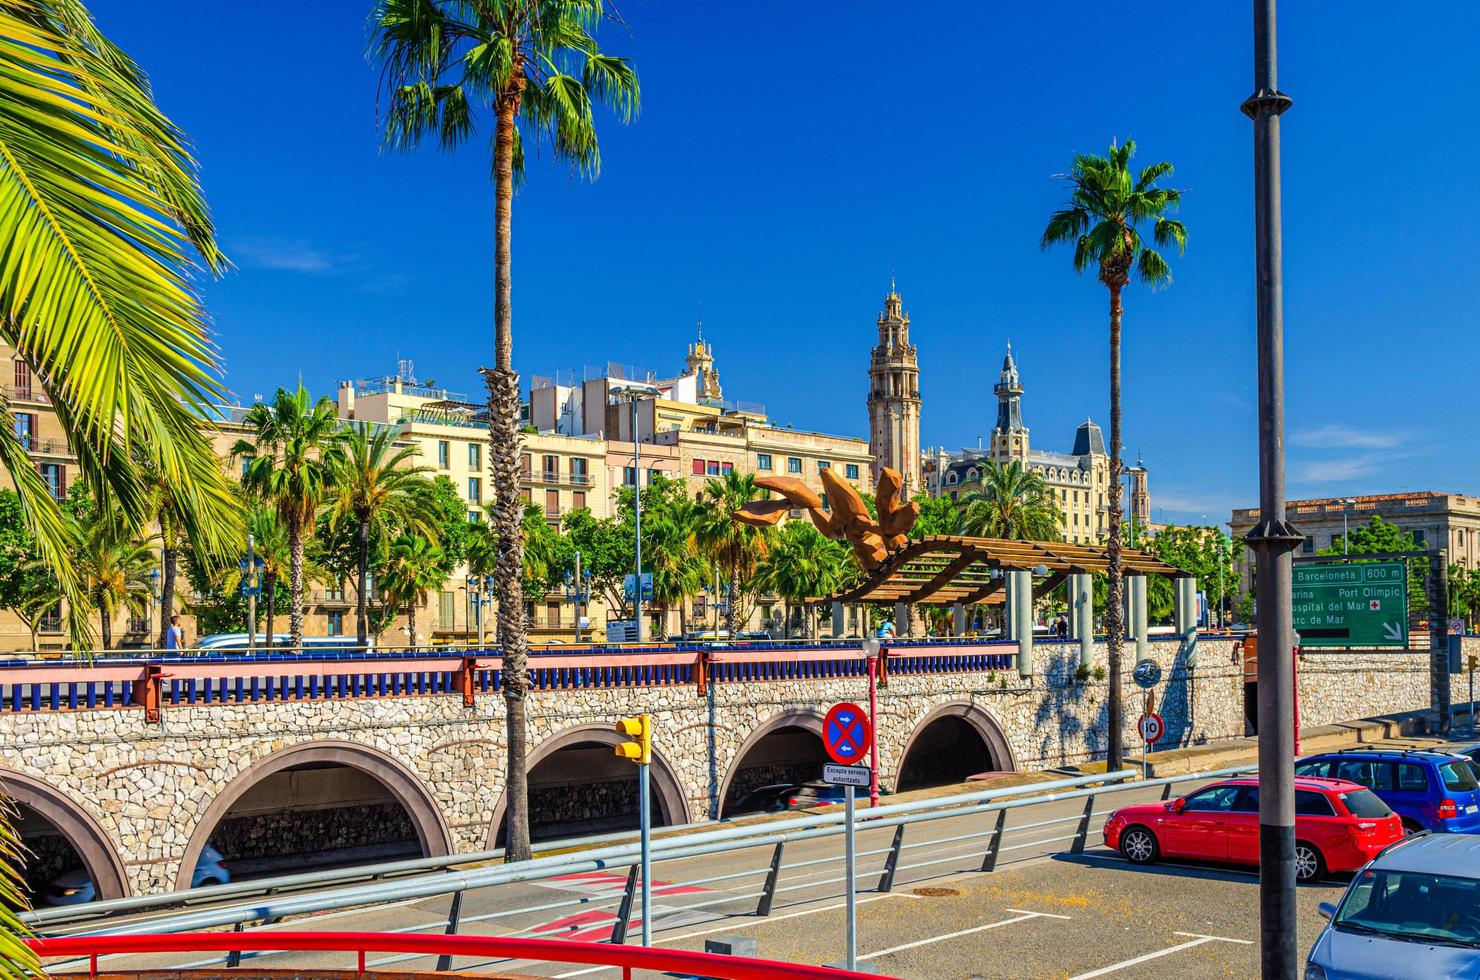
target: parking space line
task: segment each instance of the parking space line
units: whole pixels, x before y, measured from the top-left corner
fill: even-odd
[[[857,961],[864,961],[903,951],[1017,923],[1043,917],[1065,920],[1072,918],[1068,916],[1012,909],[1006,911],[1020,913],[1011,918],[903,944],[866,954],[857,957]]]
[[[1194,937],[1187,941],[1156,951],[1108,965],[1092,971],[1076,975],[1070,980],[1087,980],[1112,973],[1153,960],[1212,942],[1223,942],[1250,945],[1251,941],[1231,938],[1179,932],[1173,935]]]

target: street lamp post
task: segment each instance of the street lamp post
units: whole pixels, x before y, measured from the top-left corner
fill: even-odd
[[[1352,498],[1346,498],[1342,500],[1343,506],[1343,552],[1344,556],[1349,556],[1348,516],[1350,507],[1356,504],[1356,500]]]
[[[1296,945],[1294,778],[1294,658],[1283,654],[1293,648],[1291,553],[1304,538],[1286,519],[1283,431],[1283,339],[1279,119],[1292,100],[1277,88],[1276,0],[1254,0],[1254,92],[1240,108],[1254,123],[1260,520],[1246,538],[1256,557],[1259,647],[1267,654],[1258,658],[1260,877],[1260,941],[1262,977],[1266,980],[1295,980],[1301,968]]]
[[[635,558],[634,601],[636,640],[640,643],[645,642],[647,633],[643,613],[643,588],[641,526],[641,500],[642,478],[640,460],[640,441],[638,429],[638,402],[643,397],[656,397],[661,391],[651,384],[628,383],[611,387],[612,393],[627,396],[631,404],[632,437],[634,448],[634,518]]]
[[[150,649],[157,649],[157,638],[155,634],[155,616],[154,611],[160,601],[159,584],[161,576],[158,568],[152,568],[149,573],[151,597],[146,618],[146,635],[148,636]]]
[[[870,737],[870,807],[878,806],[879,800],[878,767],[878,730],[879,724],[877,708],[877,681],[880,650],[881,646],[878,637],[866,637],[862,643],[862,652],[866,660],[869,693]]]

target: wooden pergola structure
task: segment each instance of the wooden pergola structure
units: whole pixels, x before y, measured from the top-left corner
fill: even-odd
[[[1104,547],[1066,543],[936,535],[909,542],[889,555],[876,567],[869,570],[864,581],[847,591],[812,601],[890,605],[898,603],[944,605],[1004,602],[1005,571],[1042,571],[1047,574],[1033,589],[1033,599],[1040,599],[1072,575],[1109,571],[1108,553]],[[1141,551],[1124,548],[1121,553],[1122,567],[1127,575],[1155,574],[1177,579],[1190,574]]]

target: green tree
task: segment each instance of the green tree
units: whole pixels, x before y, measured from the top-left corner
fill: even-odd
[[[1056,541],[1060,539],[1063,516],[1042,475],[1023,468],[1016,460],[1004,464],[988,461],[983,464],[981,489],[968,495],[961,503],[961,533],[983,537],[1022,540]]]
[[[395,446],[396,430],[359,422],[340,432],[322,455],[328,473],[327,503],[331,526],[351,525],[355,540],[357,644],[363,649],[369,641],[366,586],[369,573],[372,537],[386,541],[399,530],[435,537],[440,529],[427,468],[411,462],[419,453],[415,446]]]
[[[523,592],[531,597],[542,596],[563,586],[563,576],[574,564],[574,549],[568,538],[547,520],[542,507],[536,504],[525,505],[522,522],[523,534]]]
[[[522,610],[520,539],[523,507],[517,490],[521,427],[519,381],[512,365],[511,215],[514,186],[522,176],[526,144],[549,146],[551,154],[591,178],[599,173],[600,158],[592,107],[597,102],[612,106],[625,122],[638,111],[639,87],[636,73],[625,59],[604,54],[594,36],[605,12],[601,0],[378,0],[373,15],[372,57],[380,64],[389,107],[385,119],[385,142],[396,149],[409,149],[426,140],[451,149],[474,135],[476,117],[485,109],[493,115],[495,368],[485,373],[489,397],[491,481],[495,504],[495,532],[500,544],[496,575],[500,610]],[[526,755],[527,641],[522,616],[499,617],[508,726],[507,859],[529,858]]]
[[[581,553],[583,574],[590,573],[591,592],[602,596],[610,613],[619,618],[627,618],[631,611],[626,599],[624,585],[626,575],[634,573],[634,545],[631,525],[617,518],[597,518],[586,508],[566,514],[564,530],[574,549]]]
[[[98,31],[85,7],[75,0],[7,0],[0,23],[0,71],[5,79],[0,109],[0,195],[7,219],[0,226],[0,340],[14,348],[54,408],[85,483],[135,526],[147,520],[148,495],[132,458],[136,448],[167,475],[195,536],[219,548],[231,523],[229,488],[202,428],[223,391],[198,295],[189,282],[202,265],[211,274],[224,269],[185,137],[153,104],[143,70]],[[77,543],[13,424],[8,406],[0,406],[0,464],[11,476],[38,549],[70,602],[83,602],[74,559]],[[92,633],[85,617],[72,617],[74,648],[87,648]]]
[[[1449,596],[1449,607],[1451,614],[1462,613],[1471,632],[1475,629],[1477,607],[1480,607],[1480,570],[1467,569],[1462,565],[1451,563],[1448,570]]]
[[[1238,582],[1231,546],[1219,528],[1204,526],[1169,526],[1146,541],[1146,550],[1159,559],[1194,576],[1210,607],[1214,609],[1222,608],[1224,597],[1237,589]],[[1171,608],[1171,585],[1162,576],[1154,576],[1152,580],[1165,583],[1165,602],[1167,609]]]
[[[416,534],[402,534],[392,542],[381,584],[388,604],[393,609],[406,611],[408,623],[408,647],[417,649],[417,610],[426,603],[428,593],[439,589],[448,579],[449,573],[442,550],[426,537]]]
[[[806,604],[808,600],[836,593],[847,578],[853,561],[847,548],[840,542],[827,538],[808,520],[788,520],[770,537],[764,557],[759,561],[756,574],[756,587],[779,595],[784,601],[786,635],[790,636],[793,604],[803,606],[802,628],[804,636],[812,636],[812,608]]]
[[[920,508],[919,515],[908,536],[917,539],[930,535],[958,535],[962,533],[962,512],[956,500],[946,495],[935,497],[922,494],[913,498]]]
[[[74,558],[81,586],[100,616],[102,644],[105,650],[113,649],[112,619],[120,610],[143,616],[152,600],[150,573],[154,568],[154,539],[143,539],[108,514],[95,514],[91,519],[81,524],[77,536],[79,548]],[[86,607],[75,603],[69,606],[69,614],[74,617],[86,615]]]
[[[1122,290],[1129,284],[1133,270],[1146,283],[1154,287],[1170,283],[1171,271],[1161,253],[1143,243],[1140,229],[1149,224],[1154,243],[1161,248],[1174,245],[1183,252],[1187,233],[1182,223],[1167,216],[1180,205],[1180,192],[1157,184],[1174,170],[1169,162],[1154,163],[1133,176],[1129,165],[1136,146],[1130,139],[1122,147],[1112,144],[1106,156],[1077,154],[1065,179],[1071,188],[1069,204],[1052,215],[1041,237],[1041,248],[1072,242],[1074,270],[1081,273],[1093,266],[1109,294],[1110,388],[1110,452],[1109,517],[1107,530],[1108,594],[1105,620],[1109,665],[1107,764],[1112,770],[1122,767],[1122,693],[1123,599],[1121,475],[1123,459],[1121,375]]]
[[[32,650],[36,652],[41,618],[48,611],[55,608],[61,597],[54,576],[46,565],[37,544],[26,523],[22,504],[18,495],[12,490],[0,490],[0,607],[10,610],[25,622],[31,635]]]
[[[331,489],[333,472],[322,455],[334,443],[340,426],[333,403],[323,396],[315,403],[300,383],[293,392],[279,387],[273,403],[257,403],[248,410],[242,422],[254,432],[251,439],[237,440],[232,456],[249,460],[242,482],[251,495],[272,505],[286,534],[289,550],[290,631],[292,648],[302,651],[305,540],[313,535],[317,513]]]
[[[703,516],[703,508],[687,495],[683,481],[658,478],[653,482],[657,485],[644,494],[643,535],[644,570],[652,574],[653,601],[665,613],[676,605],[680,614],[680,630],[683,635],[689,632],[688,615],[691,597],[697,594],[710,579],[711,564],[699,546],[696,536]]]
[[[726,629],[730,639],[737,637],[741,624],[739,614],[744,587],[755,571],[757,563],[766,555],[768,536],[765,530],[736,521],[733,516],[747,503],[761,498],[762,491],[756,486],[754,475],[732,471],[721,478],[710,478],[697,497],[702,511],[695,531],[696,541],[704,553],[728,575],[729,595],[726,606]]]

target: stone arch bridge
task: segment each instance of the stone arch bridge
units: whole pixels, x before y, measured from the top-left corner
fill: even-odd
[[[24,660],[0,663],[0,790],[19,804],[21,832],[33,854],[26,877],[42,901],[56,874],[81,865],[103,898],[188,887],[209,880],[208,845],[223,855],[236,876],[301,868],[308,856],[329,851],[363,860],[476,851],[498,845],[502,831],[505,751],[500,659],[495,655],[273,655],[78,662]],[[818,778],[822,760],[821,717],[832,702],[867,700],[866,668],[857,643],[608,650],[531,657],[530,784],[536,839],[617,829],[636,823],[636,784],[630,764],[614,757],[612,721],[644,710],[656,718],[653,814],[660,824],[685,823],[731,812],[757,787]],[[884,788],[905,789],[961,780],[973,774],[1083,761],[1104,748],[1105,686],[1075,679],[1079,642],[1039,642],[1032,675],[1021,677],[1012,644],[928,640],[890,643],[878,697],[879,769]],[[1158,708],[1182,743],[1243,734],[1243,677],[1235,640],[1203,638],[1203,667],[1188,655],[1197,643],[1177,638],[1147,647],[1168,673]]]

